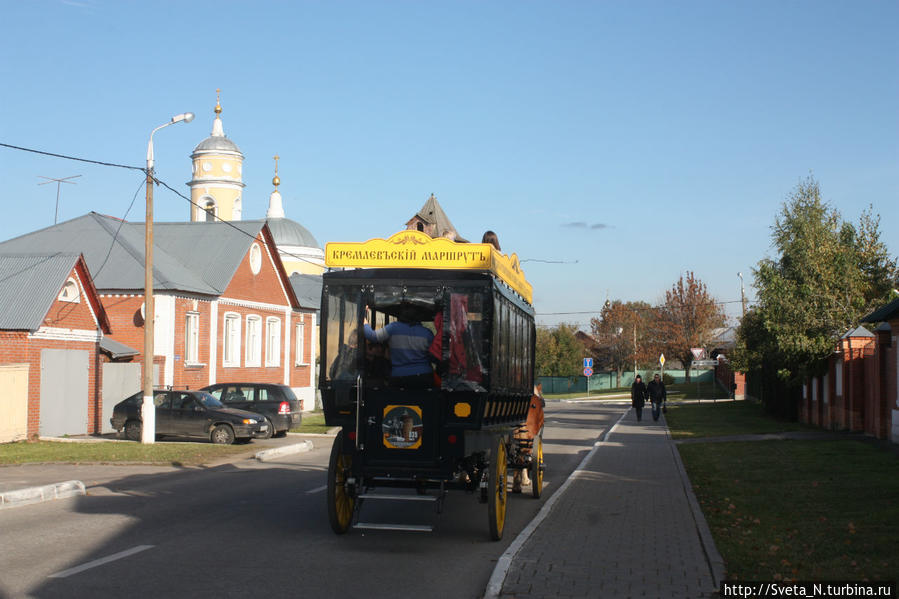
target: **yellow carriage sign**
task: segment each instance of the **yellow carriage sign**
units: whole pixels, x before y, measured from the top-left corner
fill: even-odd
[[[386,239],[374,239],[364,242],[330,242],[326,244],[325,257],[326,266],[352,268],[407,268],[477,270],[492,272],[524,298],[528,303],[532,303],[532,286],[527,282],[521,269],[517,255],[508,256],[497,251],[491,244],[479,243],[458,243],[445,238],[433,238],[419,231],[406,230],[397,233]]]

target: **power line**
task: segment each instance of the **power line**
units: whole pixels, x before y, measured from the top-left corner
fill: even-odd
[[[601,314],[603,308],[596,310],[564,312],[537,313],[536,316],[553,316],[576,315],[580,315]],[[693,304],[685,304],[688,306],[694,306],[696,307],[714,305],[721,305],[737,303],[742,303],[742,300],[729,300],[725,301],[704,302]],[[644,308],[629,308],[622,305],[627,310],[634,312],[640,312],[666,309],[666,306],[651,306]]]
[[[578,260],[570,261],[559,260],[555,260],[535,259],[530,258],[528,259],[524,259],[519,261],[520,263],[531,262],[536,262],[550,264],[576,264],[580,262]]]
[[[0,142],[0,146],[23,151],[60,158],[82,162],[100,165],[135,170],[145,172],[145,168],[102,161],[93,160],[66,155],[54,153],[28,148],[13,145]]]
[[[193,206],[198,208],[206,213],[204,208],[192,200],[163,181],[154,176],[153,179],[157,184],[161,185],[180,197],[184,199]],[[255,239],[255,236],[239,228],[230,221],[227,221],[212,213],[207,212],[218,222],[223,223],[240,232],[248,237]],[[276,248],[277,251],[281,253],[296,259],[302,261],[319,266],[316,262],[307,258]]]
[[[106,166],[140,171],[147,175],[147,168],[88,159],[67,155],[43,151],[0,142],[0,146],[12,149],[70,160]],[[153,176],[153,181],[168,189],[194,206],[204,210],[202,207],[195,203],[188,197],[173,188],[165,182]],[[319,266],[316,262],[305,257],[281,250],[277,250],[283,254],[292,257],[298,260]],[[213,218],[219,222],[224,223],[245,235],[249,237],[255,237],[229,222],[224,220],[213,214]],[[133,199],[131,204],[126,212],[130,212],[131,207],[135,201]]]

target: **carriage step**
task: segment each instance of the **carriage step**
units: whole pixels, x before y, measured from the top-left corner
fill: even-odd
[[[433,532],[433,526],[429,525],[398,524],[388,523],[363,523],[361,522],[354,525],[354,528],[359,529],[391,530],[398,531],[423,532]]]
[[[426,495],[414,495],[392,494],[373,494],[367,493],[356,496],[360,499],[383,500],[412,501],[417,501],[434,502],[438,500],[438,496]]]

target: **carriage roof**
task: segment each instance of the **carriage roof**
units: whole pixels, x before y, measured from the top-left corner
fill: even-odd
[[[326,244],[325,257],[326,266],[334,267],[374,269],[423,269],[489,272],[501,280],[528,303],[532,303],[532,287],[525,277],[516,254],[510,256],[503,254],[487,243],[462,243],[443,238],[433,238],[419,231],[405,229],[385,239],[372,239],[365,242],[330,242]]]

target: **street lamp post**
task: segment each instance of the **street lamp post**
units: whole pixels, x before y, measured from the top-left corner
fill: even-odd
[[[144,321],[143,383],[142,426],[141,443],[152,445],[155,441],[155,406],[153,400],[154,321],[155,311],[153,292],[153,186],[154,180],[153,173],[154,163],[153,136],[155,132],[167,126],[180,122],[191,122],[195,115],[189,112],[173,116],[170,121],[152,130],[149,139],[147,152],[146,183],[145,259],[145,286]]]

